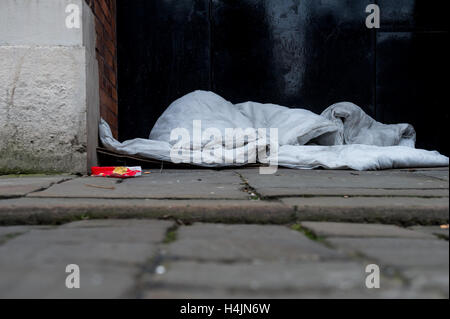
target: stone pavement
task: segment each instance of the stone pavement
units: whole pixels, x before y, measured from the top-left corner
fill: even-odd
[[[0,298],[449,298],[449,249],[447,241],[431,233],[443,233],[439,225],[415,230],[386,225],[309,222],[291,225],[246,225],[204,224],[180,225],[172,221],[130,219],[126,220],[92,220],[75,222],[59,226],[0,226]],[[74,263],[80,268],[80,289],[66,289],[66,266]],[[380,289],[366,288],[366,267],[369,263],[380,266]]]
[[[55,224],[88,218],[165,218],[178,219],[187,222],[262,223],[283,224],[301,221],[375,222],[404,225],[447,224],[449,217],[449,173],[448,168],[362,172],[349,171],[299,170],[279,169],[275,175],[260,175],[258,168],[230,170],[155,170],[141,177],[127,180],[72,176],[16,177],[0,177],[0,225],[43,224]]]
[[[449,298],[449,253],[447,224],[449,217],[448,168],[435,169],[393,170],[379,172],[279,170],[276,175],[260,176],[257,169],[212,170],[154,170],[140,178],[124,180],[69,176],[0,176],[0,298],[22,297],[43,298]],[[80,267],[81,289],[66,289],[66,267],[71,263]],[[367,289],[366,284],[366,267],[369,263],[379,265],[381,276],[379,289]]]

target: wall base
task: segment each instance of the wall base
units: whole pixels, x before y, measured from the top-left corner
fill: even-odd
[[[87,130],[86,119],[87,115],[86,68],[88,57],[84,46],[0,46],[0,106],[0,173],[23,172],[56,172],[85,173],[87,169]]]

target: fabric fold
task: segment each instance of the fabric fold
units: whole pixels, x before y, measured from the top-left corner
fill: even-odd
[[[240,166],[255,162],[267,164],[275,163],[279,166],[300,169],[312,169],[316,168],[337,169],[372,170],[395,168],[448,166],[449,159],[435,151],[430,151],[415,149],[416,133],[410,124],[383,124],[374,120],[355,104],[347,102],[343,102],[332,105],[319,115],[304,109],[291,109],[280,105],[249,102],[234,105],[213,92],[195,91],[173,102],[158,120],[152,130],[148,139],[135,139],[121,143],[114,138],[107,123],[102,119],[100,123],[100,139],[107,149],[123,154],[138,155],[148,158],[176,163],[187,163],[199,166],[213,167]],[[233,161],[237,157],[241,160]]]

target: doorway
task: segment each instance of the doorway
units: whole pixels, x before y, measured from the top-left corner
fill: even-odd
[[[296,108],[304,108],[319,113],[335,102],[350,101],[362,107],[368,114],[385,123],[407,122],[413,124],[418,132],[417,147],[438,150],[445,154],[449,154],[446,140],[436,131],[448,124],[448,111],[446,107],[444,82],[439,80],[448,64],[443,47],[448,33],[447,26],[435,16],[441,14],[424,1],[378,1],[382,9],[382,28],[377,30],[365,28],[366,6],[374,1],[366,0],[343,1],[285,0],[188,0],[178,1],[156,0],[117,0],[119,107],[119,139],[148,138],[151,129],[159,117],[174,100],[194,90],[211,90],[235,104],[250,100],[263,103],[274,103]]]

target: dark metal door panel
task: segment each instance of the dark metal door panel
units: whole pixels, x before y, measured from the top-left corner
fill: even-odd
[[[376,0],[381,9],[381,31],[394,31],[398,32],[403,31],[423,31],[448,30],[448,18],[449,0]]]
[[[212,0],[212,50],[213,54],[212,67],[213,90],[220,95],[235,103],[251,100],[262,102],[273,102],[275,97],[277,72],[273,67],[273,61],[274,57],[271,48],[272,37],[270,27],[267,22],[264,4],[263,0]]]
[[[303,107],[319,113],[332,103],[340,101],[351,101],[360,105],[370,114],[374,114],[374,32],[365,27],[365,7],[371,2],[367,0],[337,1],[292,0],[212,0],[213,87],[215,91],[235,102],[251,100],[267,103],[275,103],[292,107]]]
[[[152,0],[118,0],[118,56],[119,78],[119,133],[121,141],[137,137],[148,138],[151,129],[157,120],[173,100],[197,89],[210,90],[210,51],[209,0],[192,0],[174,1]]]
[[[378,0],[382,10],[381,26],[377,35],[377,98],[377,119],[383,122],[390,123],[406,122],[411,123],[417,130],[417,147],[436,150],[448,155],[449,149],[446,134],[446,128],[449,122],[449,112],[447,99],[448,81],[447,77],[449,64],[447,44],[448,40],[448,20],[445,16],[448,11],[448,1],[404,0]]]
[[[381,121],[390,123],[411,122],[418,130],[418,147],[435,149],[448,154],[448,147],[441,130],[448,121],[448,109],[446,105],[446,74],[448,66],[444,44],[448,38],[447,1],[403,0],[376,0],[381,9],[381,29],[376,31],[365,28],[366,8],[373,0],[235,0],[118,0],[119,134],[122,140],[138,137],[146,138],[155,122],[173,100],[196,89],[212,90],[235,103],[249,100],[305,108],[319,113],[332,103],[348,100],[362,106],[366,112]]]

